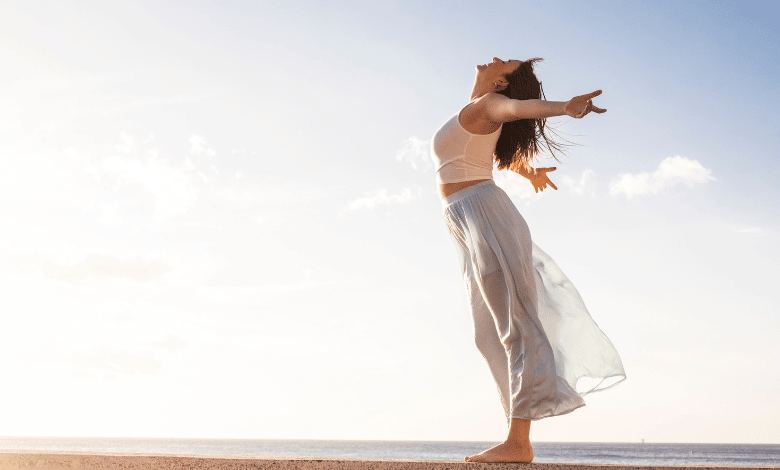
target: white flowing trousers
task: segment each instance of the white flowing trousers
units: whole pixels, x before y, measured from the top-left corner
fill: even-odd
[[[507,418],[539,419],[568,413],[584,405],[583,396],[590,392],[605,389],[623,380],[625,375],[621,360],[613,345],[591,318],[578,292],[553,260],[533,243],[526,222],[503,190],[491,180],[471,186],[444,199],[444,217],[459,257],[474,322],[476,345],[486,360],[497,385]]]

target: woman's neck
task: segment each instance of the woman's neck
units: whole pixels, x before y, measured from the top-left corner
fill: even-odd
[[[492,87],[492,83],[485,83],[478,79],[475,82],[471,95],[471,101],[473,101],[495,90]]]

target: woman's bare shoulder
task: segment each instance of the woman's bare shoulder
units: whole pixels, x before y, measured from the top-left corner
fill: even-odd
[[[489,107],[493,107],[507,101],[511,101],[511,99],[503,95],[495,93],[488,93],[472,101],[463,108],[461,112],[461,118],[465,117],[470,120],[477,119],[484,117],[486,111]]]
[[[506,108],[507,103],[515,101],[503,95],[495,93],[488,93],[474,100],[461,111],[460,118],[462,124],[474,124],[481,123],[496,124],[507,121],[503,120],[490,119],[497,115],[497,111]]]
[[[504,95],[497,93],[487,93],[473,102],[476,103],[480,103],[483,105],[487,105],[495,103],[503,103],[508,101],[512,101],[512,99]]]

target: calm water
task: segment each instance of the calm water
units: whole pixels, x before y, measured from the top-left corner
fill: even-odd
[[[15,437],[0,437],[0,451],[20,451],[25,450],[181,454],[323,457],[435,460],[462,460],[464,456],[476,453],[494,444],[485,442],[376,441],[294,440],[204,439],[94,438]],[[780,466],[780,445],[709,444],[563,443],[534,442],[535,463],[578,463],[644,465],[718,465],[741,466]]]

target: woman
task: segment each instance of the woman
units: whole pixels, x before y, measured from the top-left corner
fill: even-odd
[[[568,413],[584,405],[583,395],[612,386],[625,378],[622,362],[612,344],[592,320],[577,291],[551,258],[533,244],[526,223],[509,198],[491,179],[494,160],[499,169],[510,169],[527,178],[538,193],[549,185],[557,190],[547,175],[556,168],[533,168],[533,159],[544,144],[550,152],[561,147],[545,135],[545,118],[562,115],[581,118],[592,112],[603,113],[607,111],[594,106],[591,99],[601,94],[600,90],[562,102],[545,101],[540,83],[532,70],[537,59],[504,61],[494,57],[492,63],[478,66],[470,102],[435,133],[432,145],[446,222],[459,257],[475,327],[475,340],[494,377],[509,424],[507,441],[465,460],[473,462],[530,462],[534,457],[529,437],[530,421]]]

